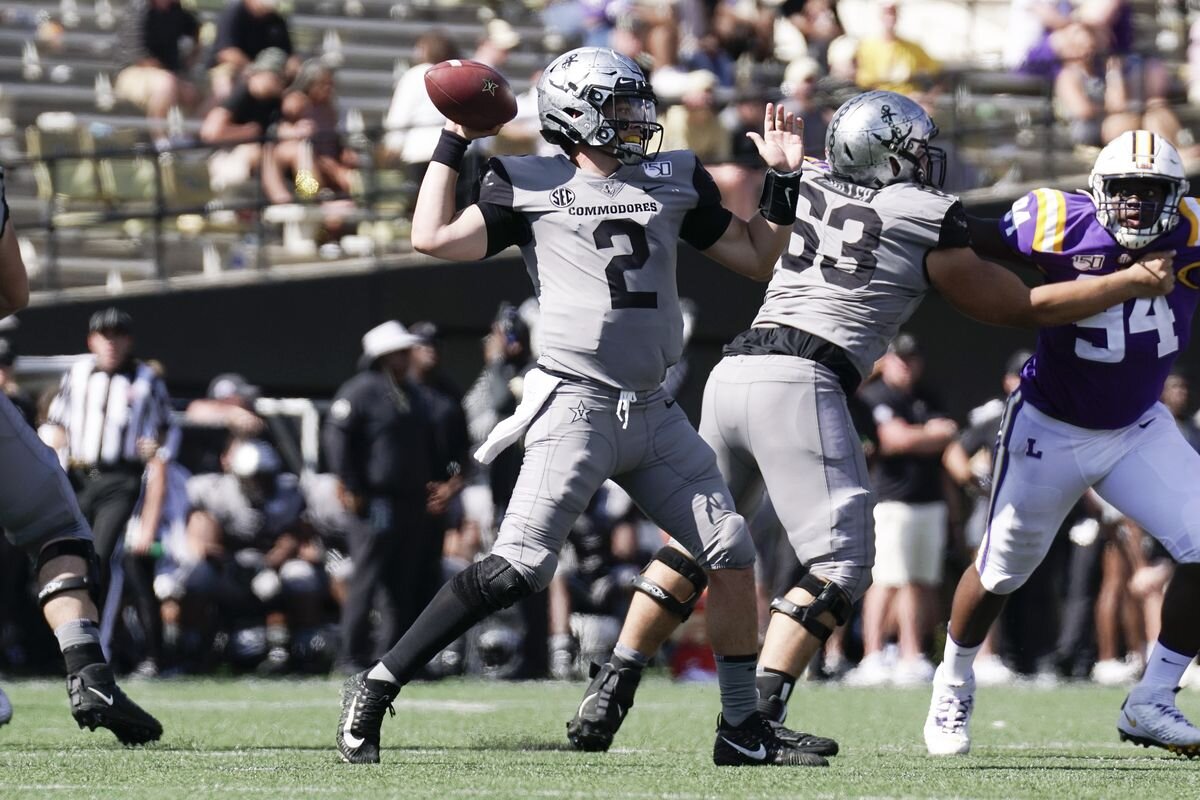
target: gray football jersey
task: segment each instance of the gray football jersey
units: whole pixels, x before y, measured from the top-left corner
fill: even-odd
[[[581,171],[566,157],[517,156],[492,159],[482,181],[479,202],[512,209],[527,222],[529,235],[518,242],[540,303],[539,365],[623,390],[646,391],[659,387],[667,369],[681,356],[683,324],[676,283],[676,254],[680,236],[703,248],[711,245],[724,229],[717,230],[711,242],[687,233],[701,215],[690,212],[720,208],[720,196],[711,178],[690,151],[674,151],[640,165],[623,166],[607,179]]]
[[[841,347],[865,378],[900,328],[914,312],[929,287],[924,265],[927,252],[948,240],[959,247],[966,245],[966,221],[956,197],[909,183],[894,184],[875,191],[833,177],[822,168],[807,167],[801,181],[796,221],[788,249],[777,264],[754,326],[790,326],[815,334]],[[943,234],[943,222],[955,229]]]

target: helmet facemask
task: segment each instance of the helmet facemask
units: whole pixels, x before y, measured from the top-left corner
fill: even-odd
[[[1121,246],[1131,249],[1139,249],[1149,246],[1153,241],[1174,229],[1180,220],[1179,206],[1185,189],[1181,181],[1165,175],[1121,175],[1109,176],[1093,175],[1092,192],[1097,208],[1097,219],[1112,235]]]
[[[656,120],[656,99],[650,90],[627,92],[617,89],[598,107],[604,121],[594,138],[607,141],[599,147],[614,156],[624,165],[635,165],[655,158],[661,148],[663,127]]]

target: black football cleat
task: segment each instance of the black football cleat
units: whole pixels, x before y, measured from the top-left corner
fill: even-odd
[[[385,711],[395,715],[393,706],[394,694],[388,691],[389,683],[366,678],[368,671],[363,671],[349,677],[343,685],[342,696],[342,710],[336,738],[337,746],[342,760],[348,763],[379,763],[380,731]]]
[[[72,716],[81,728],[86,727],[93,731],[98,727],[108,728],[124,745],[139,745],[158,740],[163,732],[161,724],[126,696],[116,684],[111,668],[106,664],[91,664],[67,676],[67,686]]]
[[[608,750],[628,711],[633,706],[635,693],[641,677],[641,671],[627,668],[618,670],[610,661],[602,666],[592,662],[590,669],[591,682],[574,718],[567,723],[567,736],[572,745],[580,751],[599,752]]]
[[[758,710],[766,719],[778,738],[804,751],[827,757],[836,756],[839,751],[839,745],[835,740],[805,732],[791,730],[783,725],[786,718],[786,705],[781,698],[774,696],[758,700]]]
[[[714,744],[713,761],[718,766],[764,766],[769,765],[815,767],[828,766],[829,762],[821,755],[800,749],[777,736],[773,728],[761,714],[757,711],[737,726],[730,725],[719,715],[716,740]]]

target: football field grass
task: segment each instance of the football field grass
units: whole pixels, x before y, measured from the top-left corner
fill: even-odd
[[[333,747],[340,680],[126,682],[128,692],[163,721],[164,740],[147,748],[123,749],[107,731],[79,731],[66,710],[66,694],[58,680],[5,683],[15,708],[14,720],[0,729],[0,798],[167,798],[173,800],[316,797],[356,798],[570,798],[639,799],[881,797],[1092,798],[1200,798],[1200,763],[1117,742],[1114,723],[1124,690],[1079,686],[983,689],[974,723],[974,749],[968,758],[933,759],[925,755],[920,733],[929,694],[923,689],[855,689],[807,684],[798,689],[791,705],[795,726],[838,738],[843,749],[830,768],[715,768],[710,761],[717,704],[716,685],[678,685],[650,676],[612,750],[606,754],[576,753],[566,743],[563,726],[581,697],[583,684],[453,681],[408,686],[383,728],[383,764],[371,766],[342,765]],[[1179,705],[1194,718],[1200,717],[1200,692],[1184,691]]]

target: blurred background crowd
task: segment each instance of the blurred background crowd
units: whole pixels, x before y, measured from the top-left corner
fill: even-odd
[[[278,374],[204,374],[183,359],[138,362],[137,353],[179,352],[187,335],[225,344],[194,361],[247,364],[243,351],[275,345],[239,340],[235,321],[210,310],[203,335],[170,328],[138,311],[144,338],[128,307],[172,309],[182,290],[304,280],[429,266],[408,247],[409,211],[443,121],[424,93],[423,72],[445,58],[475,58],[501,70],[518,94],[518,116],[497,136],[473,145],[459,190],[464,202],[487,155],[549,151],[539,136],[533,84],[551,57],[578,44],[608,45],[642,62],[659,97],[665,149],[692,148],[709,167],[729,208],[748,217],[757,206],[760,168],[744,132],[761,125],[763,103],[777,100],[804,118],[807,150],[820,157],[830,114],[850,94],[875,86],[909,93],[932,111],[950,155],[947,188],[974,202],[1009,202],[1031,185],[1080,186],[1099,146],[1128,128],[1145,127],[1171,138],[1194,166],[1200,95],[1200,6],[1183,0],[203,0],[0,0],[0,148],[8,199],[35,290],[31,328],[40,310],[125,294],[153,300],[103,308],[54,346],[0,329],[0,384],[59,455],[95,531],[107,587],[102,631],[115,664],[136,675],[358,671],[397,638],[445,577],[489,550],[522,457],[517,447],[483,470],[469,454],[516,405],[538,348],[536,302],[500,306],[462,285],[453,304],[425,299],[437,321],[341,322],[362,355],[337,391],[280,397]],[[975,357],[969,369],[994,375],[995,398],[967,413],[958,379],[925,381],[922,343],[902,335],[855,400],[878,503],[879,566],[853,623],[830,642],[812,677],[864,685],[928,681],[947,617],[950,584],[980,541],[990,455],[1003,401],[1025,356]],[[1137,676],[1172,564],[1164,553],[1096,496],[1079,505],[1034,579],[1013,597],[976,673],[980,681],[1081,679],[1120,684]],[[629,595],[629,580],[664,538],[614,485],[607,487],[578,521],[551,590],[489,620],[428,665],[428,677],[467,673],[509,678],[577,676],[613,646]],[[0,541],[0,672],[41,673],[58,669],[57,651],[31,600],[28,563]],[[797,565],[768,507],[754,521],[763,601],[794,582]],[[663,660],[683,679],[712,675],[701,610],[690,619]],[[271,335],[296,388],[324,351],[303,345],[306,320]],[[1200,444],[1186,375],[1173,376],[1163,397],[1191,441]],[[686,358],[668,375],[667,390],[694,398],[704,371]],[[689,336],[697,315],[723,315],[716,306],[685,309]],[[86,355],[17,357],[17,343],[28,353],[87,351]],[[396,315],[376,301],[369,321]]]
[[[532,87],[550,57],[579,44],[611,46],[644,64],[659,98],[665,148],[691,147],[709,165],[731,208],[746,215],[753,210],[758,164],[744,132],[760,124],[763,101],[780,100],[804,119],[810,154],[821,156],[827,120],[840,102],[858,89],[885,88],[912,94],[933,113],[950,153],[949,191],[1002,187],[1086,171],[1097,147],[1129,128],[1146,127],[1170,138],[1192,159],[1200,82],[1200,11],[1185,0],[378,0],[22,0],[0,4],[0,147],[24,252],[42,289],[101,284],[117,290],[131,281],[201,275],[216,279],[233,270],[388,259],[408,254],[408,211],[443,120],[425,95],[422,75],[431,64],[456,56],[489,63],[507,76],[520,99],[518,117],[497,136],[472,147],[475,168],[491,153],[542,151]],[[474,169],[465,170],[462,195],[469,196]]]

